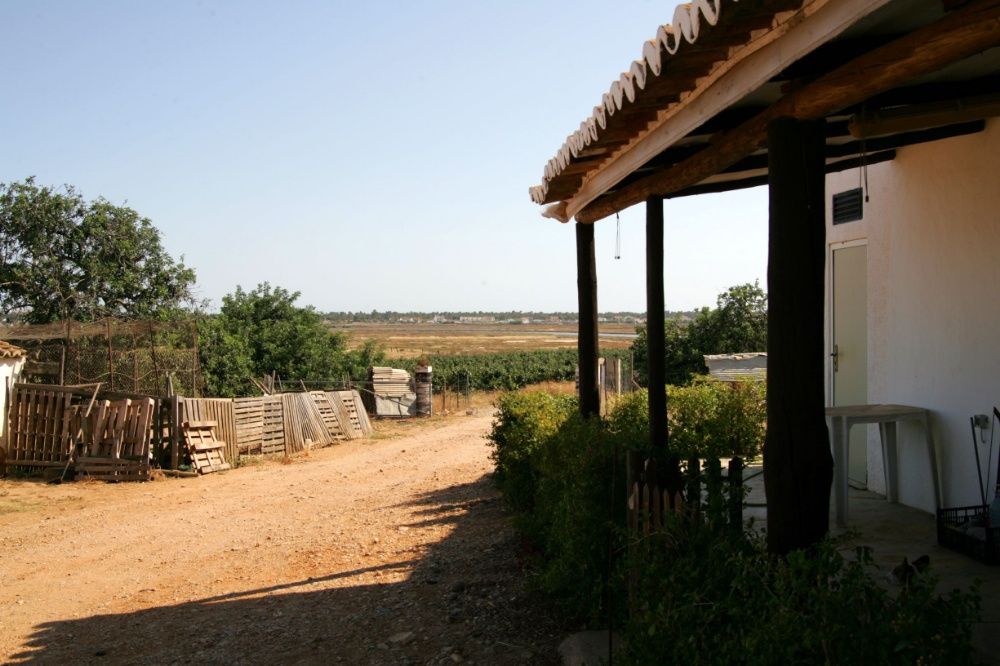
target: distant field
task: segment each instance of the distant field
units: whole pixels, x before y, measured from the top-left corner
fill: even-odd
[[[334,326],[334,330],[349,335],[349,347],[358,348],[368,339],[374,339],[382,345],[390,357],[414,358],[424,354],[470,354],[526,350],[574,348],[577,343],[577,326],[572,324],[384,324],[363,323]],[[602,324],[600,346],[607,349],[628,348],[635,334],[635,326],[630,324]]]

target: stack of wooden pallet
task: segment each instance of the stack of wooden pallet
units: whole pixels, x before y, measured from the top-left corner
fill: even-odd
[[[67,467],[72,463],[76,470],[96,479],[111,480],[144,480],[150,477],[151,436],[155,420],[155,400],[147,397],[124,398],[117,394],[110,394],[114,399],[98,399],[97,387],[67,387],[18,383],[13,386],[8,408],[6,436],[7,452],[6,464],[13,467]]]
[[[409,373],[405,370],[386,367],[372,367],[370,371],[371,390],[373,395],[373,411],[376,416],[390,416],[394,417],[411,416],[415,414],[416,393]]]

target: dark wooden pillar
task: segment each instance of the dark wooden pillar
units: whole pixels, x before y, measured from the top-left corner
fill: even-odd
[[[764,475],[767,500],[768,548],[779,555],[811,546],[824,537],[829,528],[829,501],[833,470],[824,409],[824,323],[825,229],[824,122],[783,118],[771,123],[768,130],[769,180],[768,343],[767,432],[764,450]]]
[[[667,412],[665,388],[665,340],[664,313],[665,309],[664,290],[664,225],[663,198],[652,197],[646,200],[646,279],[647,301],[647,367],[648,371],[650,440],[652,451],[665,450],[668,439]]]
[[[579,322],[578,329],[578,353],[580,400],[580,412],[585,416],[597,415],[600,411],[600,396],[598,384],[598,320],[597,287],[594,230],[593,224],[576,223],[576,232]]]

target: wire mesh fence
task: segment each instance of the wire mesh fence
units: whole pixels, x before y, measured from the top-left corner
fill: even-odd
[[[28,351],[28,360],[23,373],[26,380],[53,384],[72,385],[101,383],[105,390],[154,396],[167,395],[169,382],[175,393],[191,396],[201,395],[203,385],[198,357],[197,330],[192,322],[185,321],[169,324],[156,322],[121,322],[107,321],[103,327],[72,325],[63,328],[70,333],[59,340],[48,334],[53,325],[38,327],[20,326],[14,331],[5,332],[4,337]]]

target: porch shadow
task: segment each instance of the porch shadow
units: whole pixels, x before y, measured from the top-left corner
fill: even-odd
[[[457,485],[419,496],[413,503],[427,522],[451,525],[452,533],[429,548],[421,559],[330,572],[324,575],[129,612],[47,622],[37,625],[21,651],[11,657],[14,664],[122,664],[143,663],[256,664],[454,664],[457,660],[496,664],[556,664],[555,644],[560,636],[544,609],[525,591],[517,544],[491,480],[485,475],[473,483]],[[369,572],[409,570],[408,578],[389,583],[350,582]]]
[[[830,522],[833,535],[852,534],[847,548],[864,545],[872,548],[874,561],[884,575],[883,582],[889,587],[897,585],[891,573],[905,557],[911,562],[923,555],[929,556],[931,573],[938,579],[938,591],[944,593],[956,589],[968,589],[978,581],[982,604],[981,620],[973,629],[973,641],[979,663],[989,664],[1000,663],[1000,566],[989,566],[958,552],[938,545],[935,515],[897,503],[890,503],[882,495],[852,487],[848,491],[849,505],[848,528],[835,528],[832,496]],[[744,512],[744,518],[753,518],[756,527],[766,530],[766,506],[750,506]],[[751,504],[764,503],[763,476],[750,483],[749,497]]]

